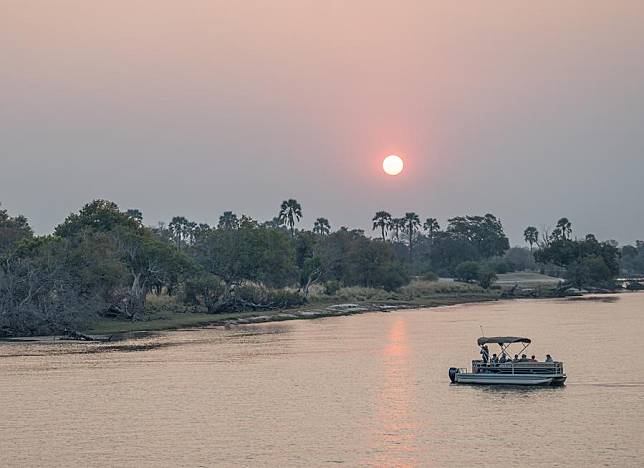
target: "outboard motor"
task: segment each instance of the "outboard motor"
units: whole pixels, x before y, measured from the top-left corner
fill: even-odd
[[[449,369],[449,377],[452,383],[454,383],[456,374],[459,373],[459,369],[453,367]]]

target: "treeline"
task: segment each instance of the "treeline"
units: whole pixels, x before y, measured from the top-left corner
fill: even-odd
[[[600,242],[594,234],[587,234],[581,239],[573,238],[572,224],[568,218],[560,218],[550,233],[547,228],[540,233],[536,227],[532,226],[527,227],[524,232],[524,239],[529,244],[531,252],[536,247],[534,254],[535,260],[542,265],[552,265],[560,267],[566,279],[572,284],[580,288],[590,286],[606,288],[614,287],[613,280],[621,273],[628,275],[644,274],[644,242],[636,241],[636,246],[626,245],[620,249],[616,241],[609,240]]]
[[[227,311],[292,307],[308,301],[313,287],[331,297],[340,287],[359,286],[393,291],[409,283],[414,275],[435,280],[439,274],[490,287],[497,274],[518,269],[535,269],[534,256],[541,262],[573,269],[591,268],[590,279],[595,279],[599,256],[613,276],[615,272],[615,252],[607,244],[585,239],[582,251],[579,242],[571,240],[568,233],[553,235],[532,254],[532,248],[510,248],[500,220],[491,214],[449,218],[444,230],[433,217],[422,222],[416,213],[409,212],[398,219],[381,210],[373,218],[374,239],[361,230],[344,227],[334,230],[326,218],[316,218],[312,230],[297,229],[303,215],[301,206],[294,198],[281,203],[276,218],[263,222],[228,211],[222,214],[215,225],[194,222],[180,216],[155,227],[144,226],[142,213],[135,209],[122,211],[113,201],[95,200],[69,216],[49,236],[34,236],[26,218],[0,210],[0,336],[52,333],[68,328],[74,329],[99,317],[117,317],[135,320],[143,317],[148,299],[153,294],[171,296],[182,309],[216,313]]]

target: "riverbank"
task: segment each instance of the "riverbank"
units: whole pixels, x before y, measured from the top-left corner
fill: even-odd
[[[387,312],[395,310],[445,306],[467,303],[492,301],[500,299],[500,294],[496,291],[490,294],[446,295],[406,302],[402,301],[371,301],[315,303],[298,308],[248,311],[222,314],[190,313],[171,312],[150,317],[140,321],[117,320],[101,320],[81,331],[85,334],[105,338],[110,335],[118,335],[136,332],[149,332],[197,327],[216,326],[230,327],[236,325],[329,317],[351,315],[369,312]]]
[[[47,336],[46,340],[62,340],[73,341],[84,338],[102,341],[115,341],[142,334],[170,330],[205,327],[229,327],[248,324],[342,316],[373,312],[389,312],[395,310],[435,307],[514,298],[551,298],[556,279],[543,275],[522,273],[522,276],[514,278],[508,275],[503,278],[504,284],[488,289],[484,289],[474,284],[454,282],[450,280],[432,281],[416,280],[395,292],[360,287],[342,288],[333,295],[313,294],[307,304],[301,307],[265,310],[253,310],[214,314],[177,307],[168,296],[150,296],[147,311],[137,320],[103,318],[92,323],[67,336]],[[10,339],[14,341],[43,340],[42,336]]]

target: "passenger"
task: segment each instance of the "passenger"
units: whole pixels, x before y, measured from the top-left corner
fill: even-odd
[[[547,354],[546,357],[545,362],[554,362],[554,361],[551,355],[549,354]]]
[[[528,361],[527,356],[526,354],[522,354],[521,359],[521,360],[519,361],[524,362]]]
[[[518,355],[519,354],[515,354],[514,359],[513,358],[512,362],[518,362],[520,361]]]
[[[505,353],[503,353],[500,358],[499,361],[499,363],[506,363],[508,359],[507,358]]]
[[[491,363],[494,367],[495,366],[498,364],[498,358],[496,353],[494,353],[491,359]]]
[[[534,362],[538,362],[535,355],[532,355],[530,361]]]
[[[483,362],[486,364],[488,363],[489,357],[489,350],[486,344],[481,347],[480,353],[482,357]]]

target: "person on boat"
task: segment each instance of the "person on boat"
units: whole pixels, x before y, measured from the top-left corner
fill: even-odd
[[[488,363],[489,357],[489,350],[486,344],[481,347],[480,353],[482,357],[483,362],[486,364]]]
[[[495,366],[498,364],[498,358],[496,353],[494,353],[491,359],[491,363],[494,367]]]
[[[499,363],[501,363],[502,364],[507,362],[508,360],[505,353],[502,353],[501,358],[500,356]]]
[[[515,354],[514,359],[513,358],[512,362],[519,362],[520,360],[518,354]]]
[[[521,359],[521,360],[519,361],[524,362],[528,361],[527,355],[526,354],[522,354]]]
[[[530,361],[534,362],[538,362],[535,355],[532,355]]]
[[[547,354],[546,357],[545,362],[554,362],[554,361],[551,355],[549,354]]]

